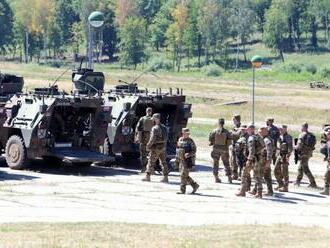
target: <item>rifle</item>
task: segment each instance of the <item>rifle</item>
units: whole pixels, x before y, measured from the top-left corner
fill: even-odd
[[[300,151],[296,149],[294,151],[294,159],[296,165],[300,159]],[[295,147],[298,143],[298,138],[295,138],[294,141],[294,142]]]

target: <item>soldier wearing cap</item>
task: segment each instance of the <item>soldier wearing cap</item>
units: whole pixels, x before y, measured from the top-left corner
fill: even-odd
[[[233,140],[232,139],[232,143],[229,148],[230,154],[230,163],[233,176],[232,178],[233,180],[237,180],[238,178],[238,169],[239,165],[238,164],[236,151],[235,147],[237,142],[240,137],[241,133],[241,128],[240,130],[241,124],[241,116],[239,115],[234,115],[233,118],[233,128],[231,132]]]
[[[262,158],[261,160],[262,153],[265,148],[265,144],[263,138],[259,134],[255,134],[255,126],[252,124],[248,126],[247,131],[248,135],[249,135],[247,147],[248,147],[248,155],[246,164],[244,168],[242,178],[240,191],[235,195],[245,197],[246,193],[249,187],[249,180],[251,171],[253,168],[257,189],[256,198],[262,198],[262,175],[263,171]]]
[[[189,176],[189,171],[193,166],[196,154],[196,146],[192,138],[190,138],[190,130],[187,128],[183,128],[182,131],[182,135],[179,139],[177,143],[177,157],[179,161],[180,178],[181,180],[180,186],[180,190],[177,194],[185,194],[186,192],[186,187],[187,185],[191,185],[193,189],[192,193],[194,194],[200,186]]]
[[[168,138],[168,134],[167,129],[161,122],[161,114],[157,113],[153,115],[154,125],[151,130],[150,138],[147,144],[147,150],[149,150],[149,154],[145,178],[142,180],[149,182],[151,174],[154,172],[154,168],[158,159],[163,172],[163,178],[160,182],[168,183],[168,169],[166,159],[166,146]]]
[[[279,135],[280,137],[280,132],[278,128],[274,125],[274,118],[267,118],[266,121],[266,125],[267,125],[270,138],[273,140],[273,146],[274,144],[273,151],[272,160],[274,165],[276,161],[276,152],[278,143]]]
[[[293,140],[292,136],[288,133],[287,126],[283,124],[281,129],[280,127],[280,134],[281,134],[278,141],[279,141],[279,150],[277,154],[277,157],[274,170],[274,174],[277,181],[278,185],[275,189],[280,191],[281,192],[288,192],[289,180],[289,169],[288,171],[289,164],[289,160],[293,150]]]
[[[140,153],[140,161],[142,169],[141,172],[145,172],[146,169],[148,152],[146,148],[148,142],[150,138],[150,133],[152,128],[154,124],[154,122],[152,118],[152,108],[148,107],[146,110],[146,115],[140,118],[137,124],[136,129],[136,142],[139,143]]]
[[[309,168],[309,159],[312,157],[316,142],[316,138],[314,134],[308,131],[308,123],[304,123],[301,128],[301,132],[298,138],[298,141],[296,147],[295,145],[295,149],[299,152],[300,156],[300,163],[299,163],[297,179],[295,184],[299,186],[304,174],[308,177],[310,183],[308,187],[312,188],[316,188],[317,187],[314,176],[312,174]]]
[[[230,132],[226,129],[224,127],[225,122],[223,118],[218,119],[218,128],[215,129],[210,133],[209,138],[210,146],[214,147],[213,148],[211,154],[211,156],[213,160],[213,173],[215,180],[216,183],[221,183],[221,181],[219,177],[219,165],[220,157],[225,167],[225,169],[227,178],[228,177],[228,182],[232,183],[231,174],[231,169],[229,163],[229,146],[232,142],[232,138]]]

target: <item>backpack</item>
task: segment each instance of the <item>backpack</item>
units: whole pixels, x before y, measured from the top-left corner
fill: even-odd
[[[315,149],[316,141],[316,137],[315,135],[311,133],[307,133],[306,136],[306,145],[310,148],[314,150]]]

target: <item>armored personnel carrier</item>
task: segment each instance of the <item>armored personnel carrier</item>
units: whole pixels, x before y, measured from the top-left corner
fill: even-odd
[[[186,127],[188,120],[192,115],[191,110],[191,104],[186,103],[186,98],[181,89],[171,90],[165,93],[162,89],[158,89],[151,93],[147,89],[141,90],[136,83],[127,83],[120,80],[120,84],[113,89],[102,94],[104,101],[104,107],[111,108],[112,122],[108,125],[107,138],[104,145],[104,150],[105,154],[114,154],[121,153],[123,157],[130,158],[139,158],[139,146],[134,142],[135,130],[139,118],[145,115],[146,107],[151,107],[154,112],[160,113],[162,117],[162,121],[168,129],[169,133],[169,140],[167,146],[168,159],[174,158],[176,150],[176,143],[181,133],[182,128]],[[104,90],[104,77],[103,73],[87,69],[79,69],[72,74],[72,79],[76,89],[80,93],[93,92],[96,94]]]
[[[22,169],[26,167],[32,159],[36,159],[55,158],[65,162],[73,163],[88,164],[113,161],[112,157],[106,156],[101,152],[107,132],[108,124],[111,120],[111,114],[108,107],[103,109],[103,100],[100,96],[84,95],[69,95],[59,92],[57,86],[52,86],[48,88],[38,88],[26,94],[18,94],[8,97],[11,94],[5,94],[3,100],[0,105],[0,149],[5,155],[8,166],[13,169]]]

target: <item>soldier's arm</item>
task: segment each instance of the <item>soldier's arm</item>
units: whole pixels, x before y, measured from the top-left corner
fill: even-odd
[[[290,156],[293,150],[293,140],[292,136],[288,135],[287,138],[288,151],[288,155]]]
[[[248,160],[251,161],[254,159],[255,155],[255,139],[253,138],[249,138],[248,142],[247,146],[248,144],[248,151],[249,155],[248,156]]]
[[[143,131],[143,117],[141,117],[138,122],[136,127],[136,131]]]
[[[151,145],[154,145],[156,141],[156,129],[154,128],[152,128],[150,136],[150,138],[147,144],[147,148],[149,149],[153,146]]]
[[[210,146],[214,145],[215,141],[215,131],[212,131],[209,135],[209,144]]]
[[[301,150],[302,149],[304,136],[303,134],[300,134],[298,138],[298,140],[296,148],[297,150]]]
[[[197,149],[195,142],[194,143],[193,139],[191,139],[191,143],[190,146],[191,144],[191,149],[190,156],[192,157],[196,155]]]
[[[271,161],[272,160],[273,148],[273,143],[271,142],[267,142],[266,145],[267,159],[266,157],[267,161]]]

